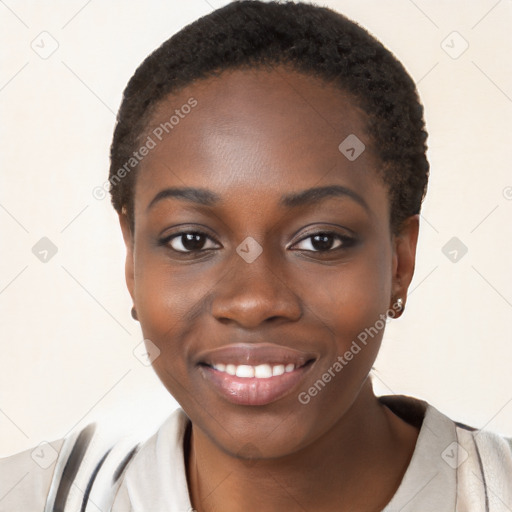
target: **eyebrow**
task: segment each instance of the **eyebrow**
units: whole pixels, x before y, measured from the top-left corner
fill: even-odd
[[[332,186],[316,187],[289,194],[282,196],[279,202],[280,207],[295,208],[320,201],[325,198],[334,197],[348,197],[355,201],[368,211],[371,211],[365,200],[358,194],[349,188],[339,185],[330,185]],[[215,206],[221,202],[221,197],[212,191],[207,189],[187,187],[181,188],[168,188],[161,191],[154,197],[145,211],[149,211],[155,204],[164,199],[169,198],[177,198],[189,202],[206,206]]]
[[[332,197],[349,197],[359,204],[368,211],[370,211],[369,207],[364,198],[354,191],[346,187],[339,185],[330,185],[332,186],[317,187],[308,189],[298,192],[289,194],[282,197],[280,201],[280,205],[285,207],[292,208],[320,201],[325,198]]]
[[[146,211],[149,211],[155,204],[164,199],[169,198],[177,198],[185,201],[207,206],[213,206],[221,201],[221,197],[209,190],[197,188],[185,187],[183,188],[168,188],[161,191],[154,197],[147,207]]]

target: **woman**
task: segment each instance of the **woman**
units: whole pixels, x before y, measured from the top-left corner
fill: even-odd
[[[302,3],[234,2],[193,23],[167,41],[141,64],[125,90],[111,149],[110,186],[126,246],[126,282],[134,304],[132,314],[141,324],[150,361],[162,382],[181,405],[152,438],[140,444],[106,443],[93,425],[50,446],[59,454],[54,463],[39,471],[27,451],[1,462],[2,479],[23,470],[29,475],[0,502],[0,510],[231,511],[273,510],[358,511],[454,511],[509,510],[512,506],[512,449],[507,439],[454,422],[423,401],[401,396],[376,397],[368,376],[377,355],[387,321],[403,314],[414,267],[420,208],[426,189],[429,170],[423,112],[413,81],[392,54],[358,25],[330,10]]]

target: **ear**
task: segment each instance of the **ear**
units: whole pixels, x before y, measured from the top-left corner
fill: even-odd
[[[419,213],[407,218],[403,223],[398,234],[393,235],[392,290],[392,294],[390,307],[393,307],[399,297],[403,302],[401,310],[396,316],[397,318],[404,309],[407,297],[408,288],[412,280],[414,274],[416,253],[417,242],[419,230]]]
[[[123,212],[119,216],[119,220],[126,249],[125,272],[125,278],[128,290],[134,302],[134,256],[133,252],[134,246],[134,240],[128,217],[125,209],[123,207]]]

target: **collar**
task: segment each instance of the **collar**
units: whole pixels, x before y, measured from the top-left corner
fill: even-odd
[[[420,510],[424,512],[453,512],[456,508],[457,479],[456,474],[456,466],[453,462],[457,460],[457,439],[456,426],[453,421],[426,402],[411,397],[389,395],[378,399],[404,420],[417,425],[421,417],[421,410],[425,410],[415,448],[410,463],[394,496],[382,512],[416,512]]]
[[[456,470],[449,463],[451,458],[457,456],[457,444],[456,427],[453,421],[425,402],[410,397],[400,396],[383,396],[378,399],[406,421],[420,425],[419,436],[409,465],[395,494],[382,512],[435,512],[454,512],[456,500]],[[188,512],[193,510],[190,501],[186,476],[184,456],[184,440],[190,420],[180,407],[173,412],[156,433],[143,444],[127,469],[121,488],[112,510],[127,510],[129,505],[132,512],[143,512],[149,510],[153,512]]]

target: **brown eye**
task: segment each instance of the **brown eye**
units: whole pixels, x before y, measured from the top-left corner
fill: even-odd
[[[195,252],[213,248],[215,247],[205,247],[207,243],[213,241],[210,237],[204,233],[200,232],[181,232],[168,237],[162,241],[165,245],[169,245],[174,251],[187,253],[190,252]]]
[[[334,232],[319,232],[310,235],[304,238],[300,241],[294,247],[299,250],[317,252],[326,252],[336,250],[334,249],[347,248],[355,243],[354,239]],[[297,246],[302,244],[302,248]]]

